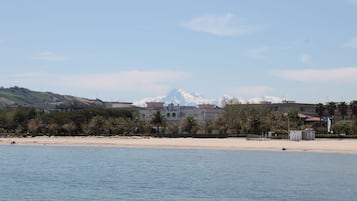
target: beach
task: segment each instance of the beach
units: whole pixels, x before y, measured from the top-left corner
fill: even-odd
[[[0,145],[11,145],[15,146],[20,145],[56,146],[87,146],[110,147],[156,148],[171,148],[194,149],[205,149],[228,150],[245,150],[268,151],[287,151],[310,152],[346,153],[350,153],[357,154],[357,139],[318,139],[311,141],[300,141],[278,140],[248,140],[244,138],[224,138],[220,139],[216,138],[165,138],[143,137],[72,137],[52,137],[40,136],[42,137],[14,138],[0,138]]]

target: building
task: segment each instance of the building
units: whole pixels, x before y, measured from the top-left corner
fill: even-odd
[[[150,121],[154,112],[160,111],[161,114],[165,116],[166,122],[169,124],[180,124],[186,117],[190,116],[195,118],[198,122],[201,128],[204,128],[205,124],[207,120],[216,120],[224,110],[214,105],[208,104],[204,104],[196,106],[184,106],[176,105],[172,103],[167,105],[161,102],[146,102],[146,107],[139,110],[140,115],[141,119],[146,121]]]
[[[128,109],[133,107],[133,106],[132,102],[105,102],[105,108],[116,109]]]
[[[292,110],[296,110],[299,114],[302,114],[310,116],[317,116],[316,109],[316,104],[298,103],[297,103],[294,101],[284,101],[281,103],[263,103],[261,104],[269,108],[272,112],[283,113],[287,113]]]

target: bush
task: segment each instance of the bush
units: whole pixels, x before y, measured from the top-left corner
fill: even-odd
[[[353,122],[349,120],[340,120],[342,121],[337,121],[333,126],[332,128],[334,132],[334,133],[339,134],[352,134],[353,130]]]

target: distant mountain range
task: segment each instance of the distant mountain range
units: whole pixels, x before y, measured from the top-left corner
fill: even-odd
[[[165,96],[160,96],[149,98],[145,98],[141,100],[135,102],[132,104],[139,106],[144,106],[146,102],[163,102],[167,104],[173,103],[174,104],[184,105],[189,106],[195,106],[199,104],[216,104],[216,100],[214,99],[208,99],[206,98],[202,95],[198,93],[190,93],[185,91],[181,89],[173,89]]]
[[[90,99],[66,95],[62,95],[49,92],[39,92],[16,86],[8,88],[0,87],[0,108],[9,107],[18,107],[16,106],[33,107],[47,109],[62,109],[71,108],[77,109],[93,107],[103,107],[107,103],[99,99]],[[132,102],[135,105],[144,107],[147,102],[163,102],[166,104],[172,103],[187,106],[196,106],[200,104],[213,104],[221,107],[223,101],[235,98],[232,96],[226,95],[213,99],[206,98],[202,95],[198,93],[190,93],[181,89],[172,89],[167,95],[150,98],[145,98],[141,100]],[[277,103],[282,102],[282,98],[267,96],[264,97],[254,98],[247,100],[236,98],[242,103],[259,103],[264,101],[268,102]]]
[[[98,99],[93,100],[84,98],[67,95],[63,95],[57,94],[50,92],[40,92],[34,91],[24,88],[15,86],[15,87],[6,88],[0,87],[0,108],[9,107],[18,107],[16,106],[33,107],[47,109],[52,109],[63,108],[61,109],[70,108],[83,108],[103,106],[104,102]]]
[[[141,100],[135,102],[132,104],[139,106],[145,106],[146,102],[163,102],[166,104],[170,104],[170,103],[189,106],[196,106],[200,104],[212,104],[216,105],[221,106],[224,100],[230,100],[234,98],[235,98],[235,97],[228,95],[224,95],[215,99],[209,99],[198,93],[193,92],[193,93],[188,92],[177,88],[172,90],[165,96],[160,96],[149,98],[145,98]],[[262,97],[252,98],[247,100],[240,98],[236,98],[238,100],[242,103],[259,103],[264,102],[281,103],[283,100],[283,98],[276,97],[270,96],[266,96]]]

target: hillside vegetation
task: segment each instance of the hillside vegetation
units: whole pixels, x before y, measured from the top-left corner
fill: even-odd
[[[15,86],[16,87],[4,88],[0,88],[0,108],[11,107],[16,107],[20,106],[27,107],[32,107],[46,109],[55,109],[59,107],[71,106],[76,105],[82,106],[83,108],[93,106],[103,106],[103,102],[99,100],[92,100],[84,98],[77,97],[65,95],[61,95],[50,92],[41,92],[33,91],[28,89]]]

